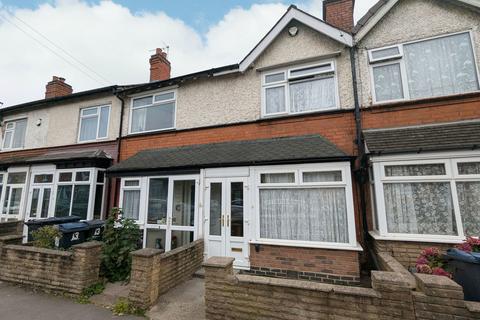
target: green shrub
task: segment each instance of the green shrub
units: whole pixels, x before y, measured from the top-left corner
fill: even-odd
[[[105,288],[105,284],[102,282],[98,282],[82,290],[82,292],[79,297],[78,296],[77,302],[81,304],[86,304],[90,303],[90,298],[91,296],[99,294],[103,292]]]
[[[33,244],[36,247],[51,249],[56,249],[56,239],[59,239],[62,235],[60,231],[54,226],[44,226],[32,232]]]
[[[102,269],[102,275],[112,282],[125,280],[129,278],[131,267],[131,259],[130,252],[138,249],[138,244],[140,237],[140,229],[134,220],[122,218],[120,209],[114,208],[106,222],[103,237]]]
[[[130,315],[145,316],[145,311],[144,309],[137,306],[136,306],[127,299],[123,298],[120,298],[113,307],[112,310],[115,315],[120,315],[118,316],[126,315]]]

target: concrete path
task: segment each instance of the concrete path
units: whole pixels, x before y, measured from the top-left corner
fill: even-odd
[[[157,303],[147,314],[148,317],[153,320],[201,320],[205,319],[204,290],[204,280],[199,278],[193,278],[172,289],[160,297]]]
[[[33,291],[32,289],[20,287],[2,282],[0,282],[0,319],[17,320],[66,320],[97,320],[112,319],[133,320],[146,319],[141,317],[127,316],[117,317],[112,315],[111,311],[101,307],[90,304],[77,304],[74,300],[58,296]]]

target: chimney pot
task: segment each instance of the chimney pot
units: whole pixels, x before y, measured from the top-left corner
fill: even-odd
[[[53,76],[51,81],[47,83],[46,88],[45,97],[46,99],[51,98],[69,95],[72,94],[73,90],[71,86],[65,82],[65,78],[56,76]]]
[[[167,58],[167,53],[160,48],[156,48],[155,54],[151,56],[149,61],[150,63],[150,82],[155,81],[161,81],[166,80],[170,78],[171,66],[169,61]]]
[[[323,0],[323,20],[328,23],[338,28],[347,32],[352,32],[354,25],[354,16],[353,18],[355,0]]]

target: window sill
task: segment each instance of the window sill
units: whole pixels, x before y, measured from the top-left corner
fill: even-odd
[[[308,115],[317,114],[330,113],[346,109],[348,110],[347,108],[335,107],[333,108],[321,109],[317,110],[307,111],[303,112],[291,113],[286,112],[268,115],[269,114],[262,114],[260,120],[267,120],[280,118],[291,117],[298,117]]]
[[[425,237],[411,236],[406,236],[402,235],[396,236],[391,235],[385,236],[379,234],[378,231],[371,230],[369,233],[375,240],[397,241],[414,242],[440,243],[451,244],[460,244],[464,240],[459,237],[456,238],[452,237],[434,238],[426,236]]]
[[[297,247],[308,248],[326,249],[331,250],[340,250],[355,251],[362,252],[363,250],[362,246],[357,242],[355,246],[352,246],[348,244],[322,244],[312,243],[310,244],[302,242],[295,243],[291,242],[274,241],[264,240],[250,240],[249,243],[252,244],[279,246]]]

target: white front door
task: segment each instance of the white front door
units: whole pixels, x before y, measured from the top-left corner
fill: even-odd
[[[247,222],[249,204],[247,178],[216,178],[214,179],[206,179],[205,206],[205,226],[207,242],[207,249],[208,257],[215,256],[227,256],[235,258],[234,266],[238,268],[249,268],[248,257],[247,228]]]

